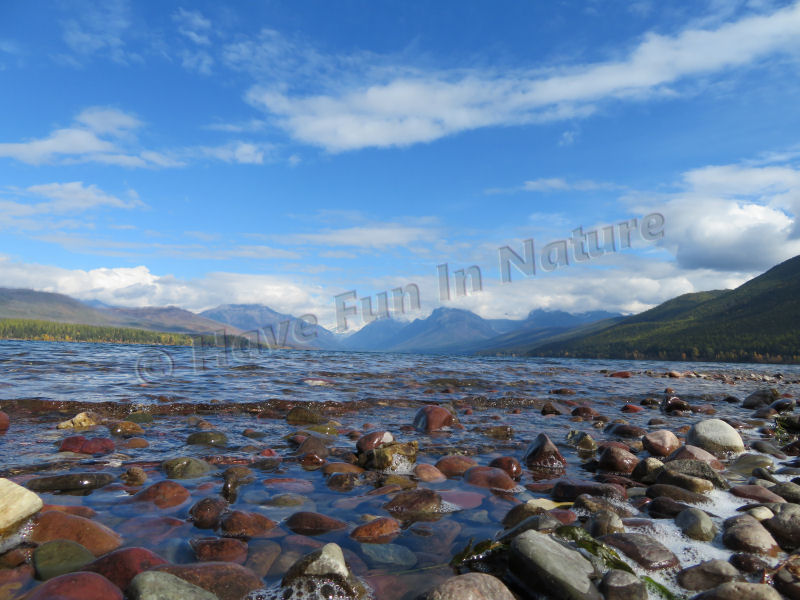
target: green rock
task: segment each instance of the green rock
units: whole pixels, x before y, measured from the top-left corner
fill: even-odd
[[[86,548],[77,542],[59,539],[47,542],[37,547],[32,556],[37,579],[44,580],[79,570],[86,565],[94,561],[96,557]]]
[[[148,571],[137,574],[131,582],[128,591],[132,600],[169,600],[173,599],[190,600],[217,600],[217,596],[210,592],[169,573],[156,571]]]
[[[361,548],[362,552],[369,562],[378,565],[390,565],[404,569],[407,569],[415,566],[417,562],[417,556],[408,548],[398,544],[361,544]]]
[[[303,406],[296,406],[291,409],[287,415],[286,420],[291,425],[321,424],[325,422],[325,419],[317,412]]]
[[[307,431],[323,434],[323,435],[335,437],[338,436],[338,427],[331,423],[327,423],[323,424],[313,425],[303,428]]]
[[[368,468],[379,470],[395,470],[407,466],[416,462],[416,458],[418,447],[418,443],[415,441],[405,443],[393,442],[371,450],[364,454],[359,458],[359,462]]]
[[[219,431],[208,430],[210,431],[207,431],[196,432],[189,435],[187,439],[187,444],[193,445],[223,446],[227,444],[227,438],[225,434]]]
[[[134,412],[127,415],[127,420],[131,422],[140,424],[145,423],[150,423],[153,421],[153,417],[150,413],[146,412]]]
[[[204,461],[193,457],[179,457],[162,462],[162,466],[168,478],[173,479],[189,479],[199,477],[207,473],[211,470],[211,465]]]

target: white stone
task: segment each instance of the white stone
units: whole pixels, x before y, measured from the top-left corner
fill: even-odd
[[[37,494],[7,479],[0,479],[0,533],[15,525],[39,511],[43,507],[43,502]]]
[[[687,443],[701,448],[719,457],[726,457],[734,453],[740,453],[744,451],[744,445],[738,432],[729,424],[719,419],[708,419],[696,423],[692,426],[687,435]]]

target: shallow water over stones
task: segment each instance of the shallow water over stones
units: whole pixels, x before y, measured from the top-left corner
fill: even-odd
[[[610,576],[608,565],[591,575],[591,594],[632,584],[621,565],[687,596],[697,593],[680,587],[676,573],[710,559],[728,560],[737,548],[724,547],[725,536],[748,545],[755,531],[766,545],[760,558],[775,566],[800,544],[800,513],[773,509],[779,498],[797,503],[794,475],[776,473],[797,455],[781,458],[780,449],[795,439],[787,426],[776,430],[774,417],[756,417],[753,410],[800,394],[800,368],[769,365],[725,365],[280,351],[258,356],[193,355],[190,348],[149,348],[172,355],[174,369],[168,378],[144,381],[135,374],[141,347],[29,342],[0,342],[4,386],[0,386],[0,408],[8,417],[8,429],[0,433],[0,476],[35,490],[46,505],[27,544],[0,553],[0,588],[13,578],[16,596],[43,586],[31,568],[33,548],[56,535],[82,545],[101,557],[136,548],[153,556],[163,576],[140,579],[136,589],[171,583],[170,573],[209,591],[228,594],[219,582],[245,574],[248,585],[231,587],[231,594],[276,588],[296,561],[332,541],[339,545],[352,571],[376,599],[412,599],[456,574],[449,562],[471,543],[496,542],[459,558],[457,571],[489,570],[520,598],[526,597],[526,585],[511,567],[511,543],[495,544],[504,534],[503,520],[512,508],[533,501],[523,518],[540,517],[519,530],[589,553],[576,540],[557,537],[559,526],[583,524],[597,536],[614,535],[628,544]],[[751,458],[719,457],[683,444],[695,423],[719,418],[738,434]],[[648,550],[639,535],[657,540],[670,554],[659,549],[657,570],[647,571],[634,559]],[[56,427],[85,412],[99,423],[88,428]],[[773,507],[742,514],[736,510],[757,500]],[[646,482],[634,467],[653,455]],[[749,410],[740,405],[745,397],[768,399]],[[219,559],[231,568],[217,573],[205,565]],[[794,403],[782,402],[781,415],[793,417]],[[693,435],[692,440],[704,445],[708,436]],[[694,531],[699,540],[682,535],[681,529]],[[742,576],[755,583],[763,572]],[[127,571],[127,586],[139,571]],[[689,505],[705,515],[685,512]]]

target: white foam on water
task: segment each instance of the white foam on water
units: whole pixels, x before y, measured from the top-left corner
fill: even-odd
[[[245,600],[357,600],[348,594],[345,589],[333,580],[323,577],[307,578],[303,577],[296,580],[289,586],[284,586],[279,583],[252,591],[246,596]],[[375,597],[370,587],[360,580],[367,593],[365,600],[371,600]]]
[[[413,463],[404,456],[399,454],[393,454],[390,466],[386,469],[382,470],[384,474],[389,474],[412,475],[414,471],[415,464]]]
[[[1,554],[18,546],[28,539],[33,529],[33,523],[32,519],[28,519],[14,531],[6,535],[0,537],[0,554]]]
[[[447,513],[456,512],[462,510],[462,507],[454,503],[449,502],[444,500],[441,501],[439,512],[443,513]]]

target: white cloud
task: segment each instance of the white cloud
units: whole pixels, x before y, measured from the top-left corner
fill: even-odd
[[[600,182],[589,180],[580,180],[570,181],[566,179],[557,177],[553,178],[542,178],[526,181],[520,186],[509,188],[492,188],[485,190],[485,194],[502,194],[518,192],[522,191],[527,192],[553,192],[576,191],[619,190],[623,187],[609,182]]]
[[[436,231],[430,228],[386,223],[370,225],[328,230],[317,233],[295,234],[284,236],[276,236],[287,243],[366,248],[383,248],[395,246],[404,247],[423,241],[431,241],[436,239]]]
[[[265,154],[270,148],[268,145],[263,145],[237,141],[222,146],[214,147],[203,147],[199,148],[199,152],[203,155],[230,163],[247,164],[264,164]]]
[[[399,67],[392,69],[365,66],[359,56],[349,62],[342,57],[324,57],[304,47],[295,60],[301,62],[301,72],[316,71],[322,75],[317,83],[325,88],[321,93],[301,94],[288,88],[287,75],[275,61],[297,46],[268,30],[256,41],[241,42],[226,47],[227,64],[242,66],[272,81],[252,88],[245,99],[270,114],[294,139],[336,152],[368,147],[391,147],[431,141],[455,133],[488,126],[513,125],[582,117],[595,111],[599,102],[614,100],[636,101],[674,91],[667,88],[691,77],[719,73],[733,68],[747,66],[777,53],[795,51],[800,45],[800,3],[767,14],[752,15],[708,29],[688,28],[672,36],[649,33],[621,59],[543,71],[491,72],[472,70],[429,72]],[[335,69],[344,69],[337,80],[328,74]],[[346,68],[361,75],[354,84]]]
[[[102,3],[90,4],[72,4],[71,17],[62,23],[64,43],[76,54],[83,57],[99,55],[123,64],[139,59],[138,55],[126,50],[124,38],[131,25],[129,4],[124,0],[108,0]],[[79,65],[74,59],[68,62]]]
[[[201,45],[207,45],[210,43],[209,34],[211,30],[211,21],[205,17],[198,11],[187,10],[183,8],[179,8],[177,12],[173,15],[173,19],[176,23],[180,33],[196,44]]]

